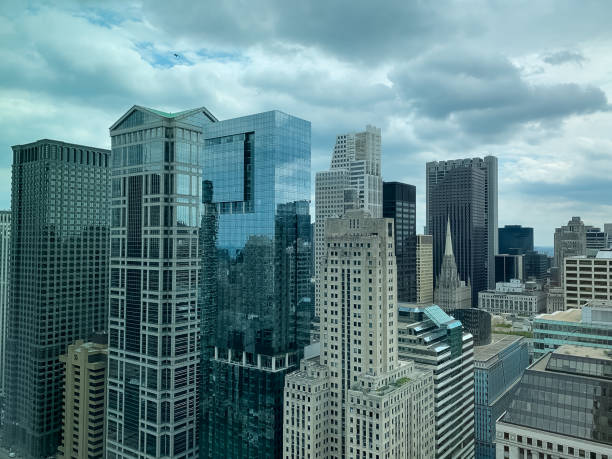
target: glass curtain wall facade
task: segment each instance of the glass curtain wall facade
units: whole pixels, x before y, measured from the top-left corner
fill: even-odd
[[[307,333],[301,326],[310,327],[308,317],[312,310],[311,267],[312,248],[306,243],[311,234],[308,200],[310,196],[310,122],[276,111],[272,111],[216,123],[205,128],[203,172],[204,188],[201,237],[202,245],[202,281],[200,298],[202,313],[202,406],[200,458],[232,457],[282,458],[282,397],[285,374],[298,369],[301,352],[300,337]]]
[[[415,303],[417,301],[416,272],[416,186],[398,182],[383,182],[383,217],[394,219],[395,227],[395,245],[397,269],[397,277],[398,301]]]
[[[172,114],[135,105],[110,128],[112,144],[112,176],[109,351],[107,393],[107,458],[192,458],[198,455],[197,427],[200,324],[197,301],[200,260],[198,242],[201,183],[202,126],[217,121],[204,107]]]
[[[55,453],[60,442],[62,422],[63,366],[59,358],[74,341],[87,338],[94,332],[104,331],[107,326],[109,207],[110,181],[110,151],[51,140],[41,140],[35,143],[13,146],[12,194],[12,213],[9,306],[7,332],[7,429],[5,436],[19,452],[27,457],[45,457]]]
[[[6,352],[6,341],[7,325],[8,303],[9,279],[9,263],[11,232],[11,215],[10,211],[0,211],[0,397],[5,396]]]

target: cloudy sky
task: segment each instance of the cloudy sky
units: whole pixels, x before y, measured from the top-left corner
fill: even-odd
[[[417,185],[418,231],[422,231],[425,212],[425,165],[426,161],[490,155],[499,157],[499,223],[535,226],[536,245],[551,245],[554,228],[577,214],[593,226],[612,221],[612,116],[609,101],[612,96],[612,4],[606,1],[386,1],[211,1],[33,2],[2,0],[0,7],[0,141],[4,153],[0,158],[0,207],[10,207],[11,145],[46,138],[109,147],[108,127],[135,103],[172,112],[204,105],[221,120],[275,108],[312,121],[312,171],[327,169],[336,134],[362,130],[368,123],[383,128],[383,179],[403,181]]]

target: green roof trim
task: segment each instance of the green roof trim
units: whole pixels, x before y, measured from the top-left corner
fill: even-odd
[[[168,112],[165,112],[147,107],[142,107],[160,116],[162,116],[168,118],[174,118],[189,112],[194,111],[194,109],[187,110],[179,112],[172,113]]]

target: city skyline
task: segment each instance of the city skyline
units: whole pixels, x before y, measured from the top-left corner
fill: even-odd
[[[429,5],[382,8],[370,17],[367,7],[358,2],[342,9],[330,8],[317,26],[307,21],[296,22],[296,12],[271,4],[261,11],[274,11],[269,22],[257,15],[257,27],[244,27],[230,2],[218,13],[225,30],[205,26],[211,15],[195,9],[191,17],[201,17],[202,23],[191,19],[178,27],[184,9],[133,3],[106,3],[102,9],[69,2],[54,8],[41,4],[27,9],[7,1],[0,9],[0,18],[7,22],[2,85],[5,122],[0,130],[6,152],[11,145],[42,138],[61,138],[71,142],[109,147],[106,131],[117,115],[135,103],[174,111],[186,106],[206,105],[223,120],[237,113],[255,113],[275,108],[312,121],[313,173],[325,169],[336,135],[372,123],[382,128],[383,180],[409,183],[417,186],[417,232],[421,233],[425,220],[424,164],[428,161],[495,155],[500,161],[499,225],[516,224],[534,227],[536,246],[552,246],[553,229],[579,214],[588,225],[602,226],[612,208],[597,191],[609,186],[610,167],[605,160],[609,145],[607,127],[610,117],[607,94],[612,91],[605,45],[612,40],[596,2],[578,6],[531,5],[528,9],[483,4],[473,15],[460,14],[452,5],[431,11]],[[10,161],[5,154],[0,162],[0,207],[9,208]],[[357,21],[368,15],[373,33],[359,37],[337,20],[345,13]],[[300,17],[314,17],[316,9],[298,10]],[[505,38],[513,27],[517,38],[509,43]],[[388,20],[384,35],[375,30]],[[340,37],[318,30],[337,29]],[[535,27],[546,17],[546,25]],[[433,95],[443,94],[442,102]]]

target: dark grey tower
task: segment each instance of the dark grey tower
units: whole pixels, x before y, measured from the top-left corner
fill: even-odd
[[[452,237],[455,247],[455,256],[461,279],[472,284],[472,305],[476,305],[479,291],[495,287],[495,255],[498,251],[497,235],[497,157],[487,156],[483,158],[461,159],[446,161],[436,161],[428,163],[426,167],[427,191],[427,221],[426,232],[434,237],[434,279],[439,275],[444,251],[444,241],[447,216],[451,219]]]
[[[383,182],[383,217],[395,219],[395,246],[397,269],[397,287],[398,301],[415,303],[417,299],[416,284],[416,205],[415,200],[416,186],[398,182]]]
[[[198,450],[198,394],[200,347],[200,316],[197,302],[200,261],[199,244],[202,134],[203,126],[215,122],[216,118],[203,107],[176,113],[168,113],[135,105],[111,126],[112,152],[112,176],[109,347],[107,398],[107,453],[109,458],[195,458]]]
[[[428,163],[428,200],[427,204],[428,228],[433,237],[434,275],[436,282],[441,270],[444,251],[447,222],[450,221],[455,257],[460,279],[472,286],[472,306],[477,306],[478,292],[488,288],[487,266],[488,256],[486,208],[487,192],[486,182],[487,178],[486,171],[480,168],[467,166],[463,167],[455,167],[445,172],[443,176],[437,177],[435,183],[430,183],[429,169],[432,163]]]
[[[507,226],[498,229],[499,239],[499,254],[525,254],[525,253],[534,251],[534,237],[533,228],[529,227],[523,227],[520,225],[505,225]]]
[[[49,140],[40,141],[13,147],[10,305],[8,315],[7,358],[7,412],[8,430],[5,437],[27,457],[45,457],[55,453],[60,442],[62,422],[63,366],[58,357],[77,339],[86,339],[94,332],[104,331],[107,327],[109,208],[110,197],[109,150]]]

